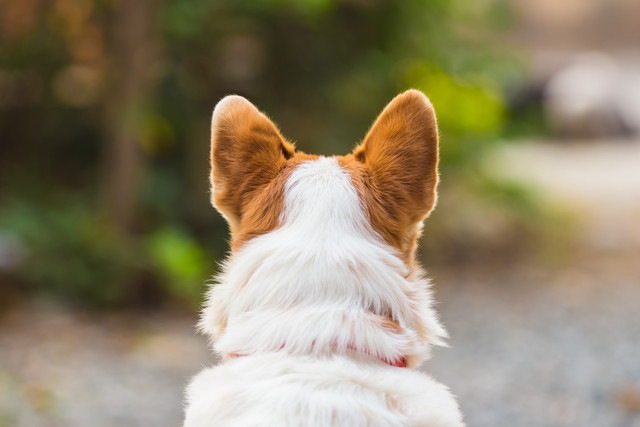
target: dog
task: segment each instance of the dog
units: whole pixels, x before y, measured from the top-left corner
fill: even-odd
[[[346,156],[325,157],[302,153],[283,137],[274,123],[242,96],[227,96],[216,105],[212,119],[211,156],[212,203],[229,224],[231,252],[207,297],[199,327],[211,337],[222,362],[199,373],[187,388],[184,427],[331,426],[400,426],[455,427],[464,426],[457,402],[447,388],[417,369],[429,356],[431,345],[443,345],[446,334],[434,311],[430,287],[414,256],[423,221],[436,205],[438,177],[438,133],[434,108],[422,92],[410,89],[394,98],[375,121],[362,143]]]

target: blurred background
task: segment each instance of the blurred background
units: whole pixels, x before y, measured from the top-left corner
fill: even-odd
[[[424,368],[453,389],[470,426],[640,426],[640,3],[636,0],[400,0],[136,0],[5,0],[0,3],[0,426],[173,426],[181,424],[183,386],[202,366],[216,361],[194,327],[206,282],[227,250],[227,226],[208,204],[209,114],[222,95],[243,94],[271,116],[302,151],[344,155],[355,145],[384,105],[397,93],[413,86],[424,91],[435,105],[441,130],[442,163],[439,207],[427,222],[420,258],[434,280],[440,313],[452,336],[449,349],[438,349]]]

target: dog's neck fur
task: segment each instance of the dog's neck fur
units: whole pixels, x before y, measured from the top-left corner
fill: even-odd
[[[403,358],[409,367],[415,367],[428,357],[430,344],[441,344],[446,333],[439,323],[432,308],[429,287],[419,270],[408,267],[397,250],[388,244],[373,229],[349,173],[341,167],[337,158],[321,158],[300,163],[286,180],[284,204],[277,229],[249,240],[229,257],[209,294],[200,327],[215,339],[215,349],[225,357],[236,354],[249,355],[278,351],[298,355],[327,356],[333,354],[357,356],[367,355],[392,363]]]

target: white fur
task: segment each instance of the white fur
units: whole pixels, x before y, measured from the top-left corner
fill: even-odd
[[[349,174],[341,168],[335,158],[321,158],[300,164],[288,179],[285,190],[285,203],[279,228],[246,243],[241,250],[232,254],[209,294],[200,327],[215,339],[214,349],[223,355],[225,362],[198,375],[189,388],[185,427],[234,426],[331,426],[462,426],[461,417],[454,400],[445,387],[418,371],[393,367],[381,362],[406,358],[408,367],[416,367],[427,358],[431,344],[441,344],[446,334],[436,317],[428,284],[419,274],[410,272],[394,249],[388,245],[372,230]],[[383,326],[384,319],[391,319],[400,325],[399,331]]]
[[[408,369],[396,368],[362,359],[337,356],[319,360],[310,356],[290,356],[276,352],[232,360],[219,367],[204,370],[192,381],[187,393],[189,404],[185,425],[189,427],[230,426],[239,427],[276,426],[296,427],[301,426],[328,427],[332,426],[357,427],[399,427],[406,426],[441,427],[462,426],[457,404],[445,387],[424,374]]]

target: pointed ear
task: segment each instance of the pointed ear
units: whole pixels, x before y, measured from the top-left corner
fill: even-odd
[[[213,112],[211,138],[211,169],[212,203],[228,221],[232,232],[238,227],[247,203],[255,192],[267,185],[276,177],[286,161],[294,154],[294,147],[283,138],[274,123],[243,97],[232,95],[224,98],[217,104]]]
[[[438,132],[434,109],[426,96],[418,90],[409,90],[397,96],[388,104],[372,126],[364,140],[353,152],[355,159],[364,164],[372,181],[380,207],[393,222],[396,229],[388,232],[403,233],[410,228],[412,234],[417,226],[433,209],[437,198],[436,189],[438,181]],[[402,240],[406,240],[407,236],[399,236]]]

